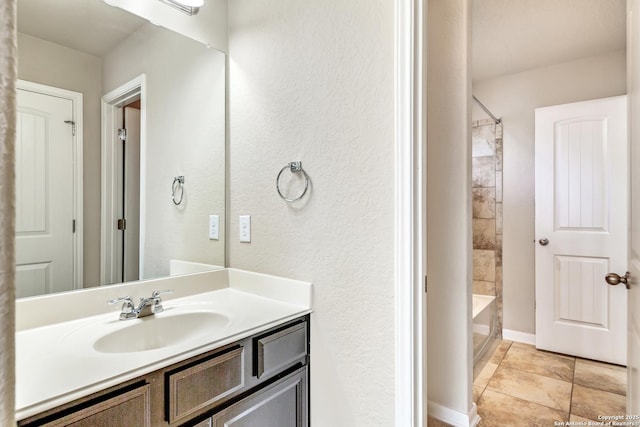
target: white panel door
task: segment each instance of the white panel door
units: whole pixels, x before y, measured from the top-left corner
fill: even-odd
[[[124,217],[127,225],[124,235],[124,281],[130,281],[139,280],[139,257],[140,235],[139,231],[140,211],[140,109],[125,107],[124,114],[125,126],[127,130],[127,136],[125,145],[124,174]]]
[[[629,95],[630,166],[631,179],[629,257],[628,268],[631,276],[628,294],[628,323],[627,414],[640,414],[640,289],[638,288],[640,276],[640,53],[640,0],[628,0],[627,51],[627,88]]]
[[[126,139],[120,140],[121,144],[117,151],[116,166],[116,184],[117,218],[125,219],[126,225],[124,229],[119,229],[114,221],[113,225],[115,236],[115,254],[114,258],[115,278],[111,283],[116,283],[139,280],[139,273],[140,235],[140,138],[141,126],[139,109],[125,106],[116,110],[116,118],[119,128],[126,128]]]
[[[624,365],[626,361],[626,289],[622,286],[612,287],[605,282],[605,276],[612,271],[626,271],[627,255],[628,193],[627,121],[626,96],[616,97],[536,109],[535,163],[536,183],[536,348]]]
[[[73,240],[73,202],[74,180],[72,126],[64,121],[73,118],[73,106],[70,100],[19,89],[17,93],[18,106],[16,152],[16,294],[21,297],[74,289]]]

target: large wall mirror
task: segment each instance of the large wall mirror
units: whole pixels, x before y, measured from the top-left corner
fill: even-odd
[[[17,150],[16,296],[23,297],[222,267],[225,263],[225,54],[98,0],[18,0],[18,105]]]

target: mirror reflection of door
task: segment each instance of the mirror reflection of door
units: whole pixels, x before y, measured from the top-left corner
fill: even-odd
[[[76,126],[81,126],[74,119],[74,101],[64,96],[70,92],[54,88],[19,81],[17,95],[18,106],[16,150],[16,291],[17,297],[23,297],[74,289],[81,270],[82,261],[74,258],[83,255],[77,246],[77,236],[81,231],[76,215],[78,189],[76,179],[79,174],[76,160],[79,154],[76,150],[75,137]],[[74,95],[81,99],[81,94]]]
[[[139,250],[140,234],[139,229],[140,211],[140,101],[139,99],[118,109],[117,114],[121,126],[118,130],[121,146],[118,151],[117,165],[118,213],[118,220],[115,226],[116,230],[116,265],[118,282],[134,281],[139,279]]]

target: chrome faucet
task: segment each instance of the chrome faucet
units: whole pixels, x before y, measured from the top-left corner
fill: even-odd
[[[120,315],[120,320],[125,320],[149,316],[164,311],[160,294],[173,293],[173,290],[165,290],[161,291],[155,290],[149,298],[141,298],[138,307],[135,307],[133,300],[130,296],[119,297],[108,301],[109,304],[115,304],[122,301],[123,303]]]

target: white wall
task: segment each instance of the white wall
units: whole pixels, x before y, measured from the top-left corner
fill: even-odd
[[[102,62],[100,58],[25,34],[18,33],[18,78],[25,80],[83,93],[83,117],[84,121],[83,144],[83,218],[84,222],[83,239],[83,277],[83,286],[97,286],[100,282],[100,100],[102,93]]]
[[[534,195],[534,108],[626,94],[626,63],[624,50],[606,54],[473,83],[473,93],[497,116],[503,118],[504,142],[503,187],[503,261],[504,329],[533,334],[535,330],[535,291],[534,260],[535,240],[544,236],[535,236]],[[487,117],[476,106],[473,116],[474,120]]]
[[[146,225],[144,278],[169,275],[169,258],[209,264],[224,265],[225,161],[225,55],[216,50],[157,26],[146,24],[123,43],[103,58],[103,85],[105,94],[145,72],[147,81],[147,119],[146,182],[146,215],[143,219]],[[174,176],[185,175],[185,200],[179,208],[171,201],[171,187]],[[220,215],[220,241],[208,240],[208,214]]]
[[[387,427],[394,424],[394,285],[393,281],[394,149],[394,1],[384,0],[274,0],[267,2],[251,0],[235,0],[229,3],[230,240],[229,260],[233,267],[313,281],[314,295],[311,331],[311,425],[336,427],[371,426]],[[275,181],[277,172],[290,161],[301,160],[313,183],[310,194],[301,202],[289,206],[276,194]],[[252,243],[238,243],[238,218],[242,214],[252,215]]]
[[[472,289],[471,154],[470,87],[470,0],[430,0],[428,4],[427,87],[427,273],[428,280],[427,307],[428,388],[429,414],[455,425],[469,425],[473,420],[472,387],[471,309]]]

